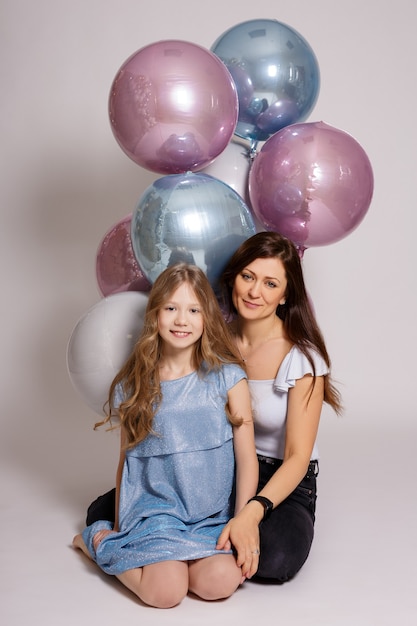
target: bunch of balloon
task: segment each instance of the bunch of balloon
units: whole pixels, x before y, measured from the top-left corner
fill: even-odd
[[[296,244],[301,258],[307,248],[335,243],[348,235],[361,223],[371,203],[374,182],[372,166],[366,153],[357,141],[347,133],[322,122],[293,124],[276,133],[267,140],[254,160],[249,176],[249,192],[252,209],[267,230],[276,230],[288,237]]]

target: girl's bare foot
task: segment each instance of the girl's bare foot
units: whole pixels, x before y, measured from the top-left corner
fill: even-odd
[[[92,558],[84,541],[81,534],[78,534],[73,538],[72,545],[74,548],[82,550],[82,551],[87,557],[91,559]]]

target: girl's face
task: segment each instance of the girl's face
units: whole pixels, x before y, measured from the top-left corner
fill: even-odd
[[[197,298],[195,293],[187,283],[183,283],[180,287],[170,294],[169,298],[162,307],[158,314],[158,331],[160,336],[166,345],[177,350],[192,347],[201,337],[203,332],[204,326],[203,316],[201,310],[201,305]]]
[[[254,319],[262,319],[276,314],[276,310],[279,304],[284,304],[287,285],[286,275],[284,266],[280,259],[276,258],[258,258],[243,269],[235,278],[232,294],[233,303],[239,316],[247,320]]]

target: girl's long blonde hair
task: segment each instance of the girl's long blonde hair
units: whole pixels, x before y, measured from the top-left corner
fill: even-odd
[[[203,319],[203,334],[194,345],[193,366],[197,372],[207,371],[219,368],[223,363],[234,363],[243,367],[243,363],[232,340],[215,295],[204,272],[196,266],[181,263],[169,267],[161,273],[154,283],[150,293],[144,319],[144,324],[138,340],[130,356],[112,382],[106,406],[107,417],[95,426],[110,422],[111,418],[117,415],[125,432],[128,448],[133,447],[152,432],[153,419],[162,399],[159,371],[162,341],[158,332],[158,313],[173,293],[185,282],[193,290],[201,307]],[[116,386],[121,385],[124,399],[118,407],[114,407]],[[240,420],[228,414],[231,423],[240,424]]]

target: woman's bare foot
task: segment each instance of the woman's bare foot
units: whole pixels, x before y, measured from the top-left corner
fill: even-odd
[[[92,558],[85,543],[81,534],[77,534],[73,539],[72,544],[73,548],[80,549],[88,558],[92,559]]]

